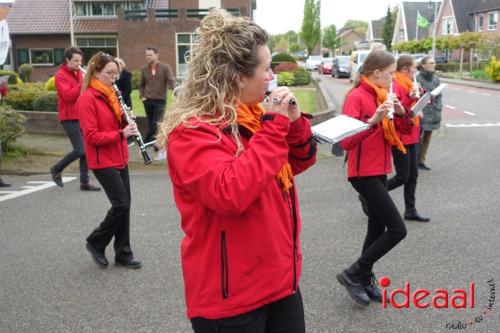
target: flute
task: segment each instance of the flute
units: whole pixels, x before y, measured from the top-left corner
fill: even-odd
[[[120,104],[120,108],[125,119],[128,124],[136,124],[134,115],[131,109],[125,103],[121,93],[115,82],[113,82],[112,87],[114,91],[118,98]],[[154,144],[154,141],[145,144],[138,129],[137,131],[137,135],[135,135],[135,139],[140,149],[141,154],[145,165],[152,163],[152,160],[149,156],[146,150],[147,147]],[[85,76],[86,70],[81,67],[79,68]]]
[[[415,96],[416,99],[420,98],[419,84],[416,78],[416,74],[414,74],[413,79],[413,83],[415,91],[416,91]]]
[[[393,99],[393,84],[391,80],[390,87],[390,88],[388,96],[388,100],[392,101]],[[387,115],[388,118],[392,120],[394,116],[394,106],[393,108],[392,106]]]

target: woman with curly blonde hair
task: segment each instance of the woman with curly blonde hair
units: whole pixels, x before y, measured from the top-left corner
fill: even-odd
[[[266,32],[248,19],[233,16],[223,10],[212,10],[202,21],[197,33],[198,39],[187,57],[188,71],[185,81],[179,89],[173,111],[164,117],[157,139],[157,145],[167,148],[169,173],[184,235],[181,246],[181,255],[188,317],[195,332],[305,332],[303,308],[299,287],[302,257],[299,239],[301,224],[295,184],[293,177],[314,164],[316,150],[308,119],[301,113],[298,103],[290,103],[294,97],[287,87],[276,88],[266,99],[266,92],[269,82],[274,79]]]

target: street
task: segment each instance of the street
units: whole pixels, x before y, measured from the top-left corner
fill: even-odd
[[[357,306],[334,276],[356,259],[362,246],[366,224],[356,193],[347,181],[343,157],[332,157],[326,145],[321,147],[317,164],[297,178],[302,220],[303,271],[300,286],[304,301],[307,332],[448,332],[450,325],[466,324],[468,332],[500,332],[500,318],[498,306],[486,309],[492,293],[489,281],[500,282],[499,188],[500,142],[500,92],[449,84],[444,96],[443,130],[433,137],[428,156],[431,172],[420,171],[416,205],[423,214],[432,217],[430,223],[407,222],[408,236],[373,268],[377,277],[386,276],[391,280],[389,290],[410,284],[410,294],[419,288],[429,289],[428,303],[438,288],[447,290],[451,299],[454,289],[469,290],[470,282],[474,283],[474,307],[454,308],[437,309],[433,305],[421,310],[409,302],[409,308],[397,308],[374,303],[366,307]],[[87,234],[100,223],[110,205],[103,192],[80,193],[76,174],[68,174],[64,188],[50,185],[50,175],[9,176],[13,192],[25,191],[24,185],[32,188],[24,194],[0,193],[0,332],[191,332],[185,313],[180,256],[180,242],[183,236],[172,194],[172,188],[166,172],[131,173],[132,202],[131,221],[131,244],[136,256],[144,262],[141,270],[129,270],[111,265],[106,269],[99,269],[92,261],[84,246]],[[339,104],[350,87],[347,79],[334,79],[327,75],[322,75],[335,102]],[[400,210],[404,209],[402,189],[390,193]],[[108,259],[113,262],[112,246],[107,251]],[[12,198],[1,200],[9,194]],[[468,294],[467,306],[472,295]]]

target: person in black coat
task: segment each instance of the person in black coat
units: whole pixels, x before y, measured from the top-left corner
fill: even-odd
[[[121,93],[125,103],[128,107],[132,109],[131,92],[132,94],[132,74],[126,69],[126,65],[124,61],[120,58],[114,58],[119,65],[120,75],[118,79],[116,80],[116,84]]]

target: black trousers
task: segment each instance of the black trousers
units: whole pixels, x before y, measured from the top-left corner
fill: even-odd
[[[164,111],[165,113],[166,100],[155,100],[147,99],[143,102],[144,106],[148,124],[148,132],[144,140],[145,143],[155,140],[157,132],[157,126],[159,122],[163,119]]]
[[[290,296],[247,313],[237,316],[214,320],[205,319],[199,317],[191,319],[192,327],[195,333],[293,333],[305,333],[305,326],[303,305],[300,291],[298,288],[296,293]]]
[[[376,262],[386,254],[402,240],[406,237],[407,231],[403,220],[397,208],[389,195],[387,188],[387,177],[385,176],[363,177],[350,179],[351,184],[358,193],[362,195],[367,202],[368,206],[368,221],[367,232],[363,246],[361,257],[358,259],[358,263],[367,270],[371,270],[375,262]]]
[[[62,125],[72,145],[73,150],[64,156],[61,160],[56,163],[54,167],[57,172],[61,172],[71,163],[75,160],[79,158],[80,168],[80,181],[83,185],[89,182],[88,168],[85,153],[83,139],[80,127],[78,120],[67,120],[61,122]]]
[[[92,170],[95,176],[103,188],[112,206],[109,210],[103,222],[87,237],[87,241],[98,251],[104,251],[114,235],[114,243],[115,257],[120,259],[127,260],[133,257],[130,245],[129,236],[130,215],[131,197],[129,179],[128,166],[123,169],[109,168],[96,170]]]
[[[407,212],[415,210],[415,197],[418,175],[418,149],[417,144],[413,144],[409,145],[405,145],[407,152],[406,154],[403,153],[393,145],[392,152],[396,173],[388,182],[388,190],[390,191],[400,186],[404,185],[404,194],[405,208]]]

